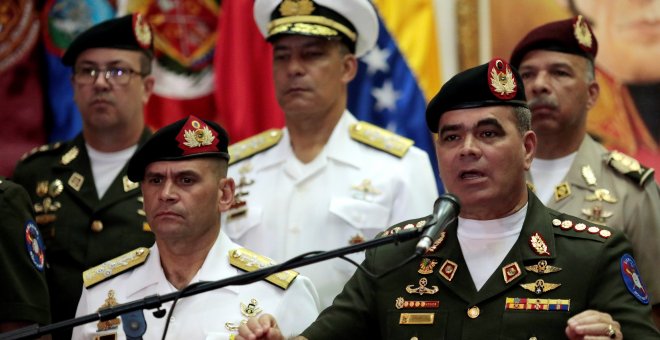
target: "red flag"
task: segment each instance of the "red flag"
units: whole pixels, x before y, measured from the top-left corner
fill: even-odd
[[[216,106],[219,114],[219,120],[227,130],[232,142],[238,141],[270,128],[279,128],[284,126],[284,115],[275,98],[272,74],[272,49],[260,33],[253,19],[253,0],[223,0],[219,24],[218,40],[214,57]]]

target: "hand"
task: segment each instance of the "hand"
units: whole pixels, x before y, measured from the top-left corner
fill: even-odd
[[[623,336],[621,332],[619,322],[612,319],[611,315],[593,310],[587,310],[574,316],[567,321],[567,326],[565,331],[568,338],[572,340],[591,339],[615,339],[622,340]]]
[[[269,314],[264,314],[256,318],[249,318],[247,323],[241,325],[239,329],[239,333],[235,339],[238,340],[257,340],[261,339],[272,340],[285,340],[278,327],[275,318]]]

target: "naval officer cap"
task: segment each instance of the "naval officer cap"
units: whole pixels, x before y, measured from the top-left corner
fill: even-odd
[[[153,37],[151,28],[144,17],[140,13],[136,13],[105,21],[91,27],[77,36],[68,48],[62,58],[63,64],[69,66],[74,65],[77,58],[81,53],[88,49],[95,48],[107,48],[140,51],[144,53],[150,58],[153,54]]]
[[[134,182],[143,181],[146,167],[153,162],[184,160],[196,158],[213,157],[229,161],[228,145],[229,141],[227,132],[219,125],[213,121],[200,119],[194,116],[189,116],[164,127],[160,129],[141,146],[129,161],[127,172],[129,179]]]
[[[337,38],[342,40],[356,56],[360,57],[368,51],[375,45],[378,34],[378,22],[377,15],[373,6],[368,0],[256,0],[254,7],[254,18],[261,33],[267,40],[272,42],[276,37],[286,34],[314,36],[331,39]]]
[[[427,125],[431,132],[437,133],[439,120],[442,114],[448,111],[491,106],[502,106],[527,107],[524,87],[519,73],[504,60],[500,58],[494,58],[490,62],[464,71],[457,74],[444,84],[440,91],[434,96],[427,107],[426,114]]]
[[[511,56],[510,61],[514,67],[519,68],[522,61],[527,53],[533,50],[546,50],[578,55],[593,61],[595,59],[598,49],[598,42],[590,26],[583,16],[580,15],[573,18],[552,22],[538,27],[529,32],[517,45],[514,49]]]

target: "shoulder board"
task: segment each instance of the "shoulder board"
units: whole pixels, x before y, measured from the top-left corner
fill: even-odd
[[[273,260],[267,257],[258,254],[244,248],[237,249],[229,250],[229,260],[231,265],[247,272],[251,272],[276,264]],[[299,273],[293,270],[287,270],[273,274],[265,278],[265,280],[285,290],[290,286],[293,281],[299,274]]]
[[[281,129],[271,129],[254,136],[248,138],[232,145],[228,149],[230,156],[229,166],[230,165],[251,157],[276,145],[281,140],[283,133]]]
[[[40,154],[49,151],[57,150],[58,149],[62,146],[62,142],[55,142],[57,143],[48,144],[35,147],[21,156],[20,161],[23,161],[37,154]]]
[[[612,151],[608,156],[606,161],[608,165],[627,177],[642,188],[649,179],[653,179],[654,169],[644,167],[635,159],[627,155],[617,151]]]
[[[615,231],[610,228],[579,219],[569,215],[558,213],[552,216],[554,217],[552,223],[555,234],[559,234],[571,237],[593,240],[603,242],[612,236]]]
[[[414,144],[413,140],[398,135],[390,131],[366,122],[356,122],[358,123],[351,124],[349,128],[350,135],[354,140],[401,158],[406,154],[410,147]]]
[[[84,287],[89,288],[105,280],[115,276],[130,269],[137,267],[145,262],[150,252],[148,248],[144,247],[140,247],[95,267],[89,269],[83,272]]]

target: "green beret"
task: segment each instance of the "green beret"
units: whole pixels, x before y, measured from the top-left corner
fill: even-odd
[[[427,125],[431,132],[437,133],[439,120],[442,114],[447,111],[470,108],[505,105],[512,106],[527,107],[524,87],[519,73],[505,61],[499,58],[495,58],[488,63],[466,70],[457,74],[444,84],[440,91],[433,97],[426,109],[426,117]]]
[[[129,179],[134,182],[142,181],[146,167],[151,163],[158,161],[165,161],[182,160],[205,157],[217,157],[229,161],[228,146],[229,142],[227,132],[219,125],[212,121],[200,119],[194,116],[189,117],[175,122],[160,129],[143,144],[129,160],[127,172]]]
[[[141,14],[136,13],[108,20],[91,27],[77,36],[68,48],[62,58],[63,65],[73,66],[78,56],[87,49],[96,48],[106,48],[141,51],[144,52],[147,56],[151,57],[153,52],[153,35],[150,26]]]
[[[532,50],[546,50],[578,55],[593,61],[595,59],[598,49],[598,43],[594,34],[591,28],[585,19],[581,15],[576,17],[564,20],[552,22],[538,27],[531,31],[517,44],[512,53],[510,60],[511,65],[518,69],[525,55]]]

